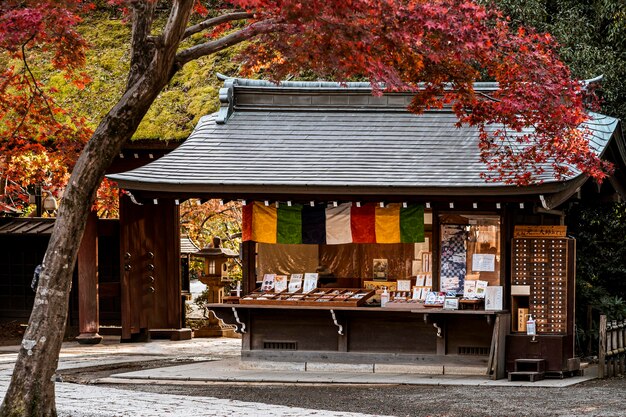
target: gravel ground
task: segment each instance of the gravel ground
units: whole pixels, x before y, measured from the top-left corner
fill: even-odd
[[[175,385],[160,384],[141,385],[106,385],[120,389],[157,393],[219,398],[334,411],[400,416],[538,416],[626,416],[626,378],[614,378],[605,380],[596,380],[570,387],[557,389],[531,388],[472,387],[383,385],[371,386],[304,384],[293,385],[273,384],[231,384]],[[86,383],[111,374],[142,369],[148,367],[174,365],[175,363],[151,362],[112,369],[101,367],[64,372],[63,377],[66,382]]]

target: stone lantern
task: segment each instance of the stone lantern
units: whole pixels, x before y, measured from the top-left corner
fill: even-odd
[[[208,303],[222,303],[224,294],[224,287],[228,278],[228,260],[234,258],[238,258],[239,254],[232,250],[221,247],[221,241],[219,237],[214,237],[213,242],[206,247],[195,253],[193,256],[204,258],[204,264],[203,273],[198,279],[207,286],[208,292]]]
[[[226,248],[222,248],[220,238],[214,237],[213,242],[206,247],[193,254],[193,256],[204,258],[204,264],[203,273],[199,276],[199,280],[207,286],[207,303],[222,303],[224,295],[224,287],[228,280],[228,266],[227,264],[230,259],[239,257],[238,253]],[[194,337],[239,337],[231,326],[226,326],[209,310],[206,316],[208,320],[207,325],[194,331]]]

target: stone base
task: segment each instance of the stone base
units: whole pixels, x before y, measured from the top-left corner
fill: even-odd
[[[123,343],[142,343],[149,342],[150,340],[150,332],[148,331],[144,328],[142,328],[139,333],[132,333],[130,337],[131,338],[125,339],[126,338],[121,338],[120,342]]]
[[[98,344],[102,341],[103,337],[96,332],[92,333],[82,333],[78,335],[75,339],[79,344],[92,345]]]
[[[184,328],[180,329],[150,329],[150,339],[169,339],[172,341],[190,340],[192,337],[192,330],[188,328]]]
[[[217,328],[201,328],[193,331],[193,338],[205,338],[220,337],[237,338],[241,339],[241,335],[235,332],[235,330],[226,328],[227,329]]]

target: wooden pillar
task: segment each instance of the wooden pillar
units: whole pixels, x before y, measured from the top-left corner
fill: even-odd
[[[243,294],[246,294],[252,291],[256,288],[256,243],[252,241],[246,241],[242,243],[242,274]]]
[[[599,336],[598,363],[598,378],[605,378],[605,369],[606,347],[607,339],[606,335],[607,321],[607,317],[604,315],[600,315]]]
[[[92,211],[89,215],[84,233],[78,253],[78,287],[79,309],[79,336],[75,339],[82,344],[97,344],[103,339],[99,334],[98,277],[98,218],[96,213]]]

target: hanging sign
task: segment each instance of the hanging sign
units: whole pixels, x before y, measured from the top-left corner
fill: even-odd
[[[562,238],[566,237],[567,230],[567,226],[556,226],[550,225],[532,226],[528,226],[516,225],[514,229],[514,237],[517,238],[533,237],[548,238]]]

